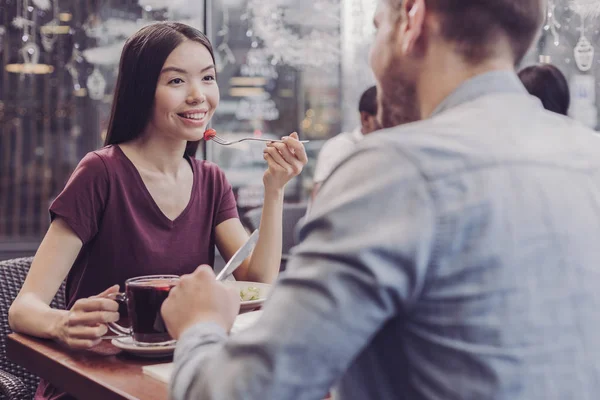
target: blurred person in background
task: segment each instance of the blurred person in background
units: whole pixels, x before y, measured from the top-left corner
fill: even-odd
[[[518,75],[528,92],[532,95],[540,99],[545,109],[563,115],[567,115],[570,104],[570,93],[568,83],[562,72],[555,66],[551,64],[542,64],[527,67],[521,70]]]
[[[360,98],[358,108],[361,125],[351,132],[343,132],[328,140],[323,146],[319,154],[313,179],[314,186],[311,198],[313,199],[323,183],[335,168],[337,166],[356,149],[356,145],[367,135],[381,128],[377,119],[378,109],[377,90],[376,86],[372,86],[363,92]],[[415,101],[404,101],[404,106],[399,109],[394,119],[394,124],[400,125],[401,124],[415,121],[419,119],[419,114]]]
[[[363,92],[360,98],[358,108],[360,120],[360,125],[350,132],[343,132],[326,141],[319,153],[313,178],[314,185],[313,190],[313,199],[321,185],[334,169],[341,161],[355,150],[355,145],[366,135],[378,129],[377,118],[377,91],[375,85]]]

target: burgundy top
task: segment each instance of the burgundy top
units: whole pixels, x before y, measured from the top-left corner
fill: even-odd
[[[124,291],[124,281],[134,276],[160,274],[190,274],[201,264],[214,265],[215,227],[223,221],[238,217],[235,201],[231,186],[226,179],[224,174],[215,164],[186,157],[192,168],[194,179],[191,196],[188,205],[174,221],[166,217],[152,198],[135,166],[116,145],[109,145],[99,150],[88,153],[81,161],[71,176],[65,188],[50,206],[51,218],[62,217],[82,241],[83,246],[67,277],[66,292],[69,309],[77,299],[96,295],[118,282]],[[70,399],[42,380],[34,399]]]

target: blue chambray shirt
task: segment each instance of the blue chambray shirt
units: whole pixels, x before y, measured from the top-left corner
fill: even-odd
[[[334,384],[338,399],[481,400],[600,399],[600,143],[596,134],[570,119],[544,110],[538,100],[528,95],[513,71],[482,74],[464,83],[439,106],[430,119],[369,135],[325,182],[301,231],[299,243],[255,326],[228,339],[224,331],[213,323],[199,323],[183,335],[176,350],[172,392],[174,399],[321,399]]]

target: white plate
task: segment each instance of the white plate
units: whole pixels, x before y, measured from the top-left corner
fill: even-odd
[[[270,284],[254,282],[238,281],[224,281],[223,283],[227,285],[235,287],[239,291],[240,291],[249,287],[256,287],[259,291],[259,299],[250,301],[242,301],[240,307],[240,311],[246,311],[251,310],[257,308],[262,305],[268,296],[271,289],[271,285]]]
[[[142,346],[136,345],[131,337],[126,337],[124,338],[112,339],[111,342],[114,346],[123,350],[129,353],[134,354],[141,357],[154,358],[171,356],[176,348],[176,342],[171,345],[164,346]]]
[[[258,319],[263,311],[258,309],[257,311],[253,311],[241,314],[237,316],[231,329],[230,333],[233,334],[243,331],[255,324]]]

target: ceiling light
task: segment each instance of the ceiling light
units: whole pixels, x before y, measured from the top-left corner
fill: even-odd
[[[8,64],[5,66],[5,70],[12,73],[31,74],[51,74],[54,70],[54,66],[46,64],[20,63],[15,63],[13,64]]]

